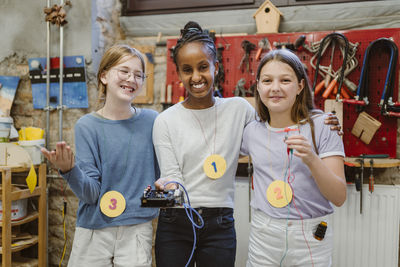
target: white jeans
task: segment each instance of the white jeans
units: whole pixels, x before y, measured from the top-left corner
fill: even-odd
[[[95,230],[77,227],[75,233],[72,250],[69,260],[68,267],[119,267],[150,267],[152,260],[152,222],[150,221],[142,224],[126,226],[111,227]]]
[[[301,220],[291,220],[271,218],[262,211],[253,209],[249,244],[247,267],[288,266],[312,266],[312,262],[314,267],[327,267],[331,266],[331,262],[333,245],[333,237],[331,221],[331,216],[329,215],[317,218],[303,220],[303,228]],[[318,225],[322,221],[327,222],[327,227],[324,239],[320,241],[316,239],[313,235]],[[307,245],[305,239],[307,240],[310,250]]]

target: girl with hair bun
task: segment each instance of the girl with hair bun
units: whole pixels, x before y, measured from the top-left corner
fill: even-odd
[[[216,49],[212,39],[196,22],[187,22],[173,51],[173,57],[179,77],[187,92],[187,99],[167,109],[156,118],[153,131],[153,139],[162,177],[155,183],[158,188],[163,189],[166,182],[171,181],[176,181],[184,185],[190,198],[191,206],[199,212],[203,218],[205,224],[203,228],[197,230],[196,237],[196,248],[189,266],[206,267],[234,266],[236,249],[236,237],[233,214],[234,200],[234,182],[243,130],[246,125],[254,119],[254,109],[245,99],[237,97],[227,98],[217,98],[213,96],[214,88],[214,80],[218,70],[218,62],[216,58]],[[163,208],[160,210],[156,238],[156,258],[157,266],[184,266],[190,257],[194,242],[192,225],[183,208]],[[175,185],[168,183],[167,188]]]
[[[234,183],[244,127],[255,119],[255,109],[244,99],[239,97],[221,98],[214,97],[214,81],[218,71],[219,64],[216,54],[216,48],[212,38],[195,22],[187,22],[173,51],[173,58],[179,77],[187,92],[187,98],[164,111],[156,119],[153,130],[153,140],[161,174],[155,185],[162,190],[167,182],[174,181],[181,183],[187,190],[191,205],[204,218],[204,227],[196,230],[196,243],[193,234],[194,227],[188,218],[183,208],[162,208],[160,211],[156,236],[155,251],[157,266],[164,267],[168,266],[175,267],[184,266],[191,259],[187,266],[208,267],[231,267],[235,266],[236,240],[233,212],[234,202]],[[165,186],[168,190],[177,185],[170,183]],[[195,249],[192,256],[192,249],[195,242]],[[333,120],[332,124],[338,124]]]

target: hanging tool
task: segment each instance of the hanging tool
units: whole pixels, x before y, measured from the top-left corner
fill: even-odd
[[[373,161],[374,163],[373,159],[370,159],[370,169],[369,184],[369,191],[372,193],[374,190],[374,183],[373,168]]]
[[[398,49],[395,43],[389,38],[379,38],[369,44],[364,54],[363,65],[362,67],[356,96],[352,99],[342,101],[345,103],[357,105],[357,111],[359,112],[363,111],[363,107],[369,104],[368,98],[369,88],[368,89],[370,79],[374,76],[369,73],[370,69],[370,60],[371,54],[376,52],[376,48],[385,48],[384,52],[389,52],[390,56],[389,64],[381,100],[378,106],[381,106],[381,115],[400,117],[400,103],[394,103],[391,101],[394,87],[396,82],[395,80],[396,72],[395,73],[398,57]]]
[[[333,89],[337,81],[339,81],[338,91],[336,95],[337,102],[340,98],[340,94],[343,82],[345,75],[345,71],[347,64],[351,61],[348,61],[349,49],[349,42],[347,38],[343,34],[337,33],[331,33],[324,37],[321,42],[318,50],[317,57],[317,61],[315,66],[315,70],[316,70],[313,84],[312,88],[315,93],[316,84],[319,71],[319,67],[322,54],[323,50],[325,51],[327,47],[325,44],[331,41],[335,38],[340,40],[344,42],[344,51],[342,67],[340,69],[340,74],[338,69],[338,74],[328,87],[323,94],[324,98],[327,98]]]
[[[218,68],[218,72],[214,80],[214,93],[213,95],[217,97],[223,98],[223,89],[222,85],[225,81],[225,73],[223,63],[222,52],[224,51],[224,47],[225,46],[220,43],[216,44],[216,34],[215,30],[210,30],[209,33],[210,39],[211,37],[214,42],[214,43],[217,48],[216,54],[218,62],[219,62]]]
[[[362,214],[362,208],[363,188],[362,189],[363,185],[363,180],[364,164],[364,159],[357,159],[357,163],[358,161],[360,164],[360,178],[359,183],[360,199],[360,214]]]
[[[330,61],[330,65],[328,66],[327,75],[325,76],[324,83],[325,88],[327,88],[329,86],[332,76],[333,72],[332,71],[333,67],[333,63],[335,48],[336,43],[335,40],[332,40],[331,56]],[[336,83],[335,84],[336,86]]]
[[[256,54],[255,59],[255,60],[259,60],[263,50],[270,50],[271,48],[270,42],[269,42],[268,38],[264,38],[258,42],[258,46],[259,48]]]
[[[246,65],[246,69],[248,73],[250,69],[250,61],[249,63],[250,52],[256,48],[256,45],[247,40],[243,40],[241,44],[241,46],[244,52],[244,54],[240,62],[239,68],[240,70],[245,62]]]
[[[225,72],[223,64],[223,60],[222,53],[224,49],[224,47],[223,45],[219,43],[217,49],[217,59],[219,62],[218,72],[215,78],[214,85],[214,96],[217,96],[221,98],[223,97],[223,89],[222,85],[225,81]]]
[[[360,177],[359,173],[356,173],[355,176],[355,183],[356,191],[358,191],[359,193],[360,189],[360,185],[361,185],[360,181]]]
[[[393,102],[393,97],[397,100],[397,96],[393,96],[393,92],[396,82],[396,70],[398,59],[398,49],[396,43],[390,38],[381,38],[385,45],[390,51],[390,56],[389,65],[385,82],[384,88],[379,105],[381,108],[381,114],[387,116],[400,117],[400,102]]]
[[[306,36],[304,35],[302,35],[296,39],[294,43],[288,42],[284,43],[278,42],[274,42],[273,45],[278,49],[288,49],[294,51],[299,51],[303,46],[305,42]]]
[[[246,95],[246,90],[244,86],[246,82],[245,78],[241,78],[237,83],[235,87],[235,88],[234,92],[233,90],[234,96],[240,96],[245,97]]]
[[[329,35],[319,41],[310,43],[304,43],[303,47],[310,52],[315,54],[310,61],[311,67],[315,69],[317,74],[321,75],[323,79],[317,85],[315,80],[313,86],[314,95],[317,95],[322,92],[325,92],[324,97],[327,98],[331,98],[335,99],[339,96],[340,100],[352,98],[356,90],[357,86],[352,82],[346,78],[358,65],[358,61],[356,55],[357,48],[360,43],[352,43],[348,41],[349,46],[348,50],[345,49],[345,39],[334,39],[335,36],[328,37]],[[343,83],[340,91],[336,90],[336,97],[332,94],[341,76],[342,67],[333,72],[334,54],[336,46],[339,49],[344,59],[346,50],[348,53],[347,63],[344,72]],[[329,47],[335,45],[331,49],[331,62],[329,66],[319,65],[317,70],[315,62],[322,57]]]

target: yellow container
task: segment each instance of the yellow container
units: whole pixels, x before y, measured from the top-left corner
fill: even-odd
[[[40,128],[34,127],[22,127],[19,131],[19,140],[22,141],[36,140],[43,139],[44,134],[44,130]]]

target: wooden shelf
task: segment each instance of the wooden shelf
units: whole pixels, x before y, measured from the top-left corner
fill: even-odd
[[[400,159],[380,158],[372,158],[373,160],[373,167],[376,168],[387,168],[396,167],[400,166]],[[350,157],[345,157],[345,162],[349,163],[354,166],[351,167],[360,167],[360,163],[356,160],[363,159],[364,159],[364,167],[370,167],[370,162],[371,158]],[[248,155],[245,157],[239,158],[238,163],[248,163],[249,159]]]
[[[34,236],[32,236],[32,238],[24,240],[16,241],[15,243],[11,244],[11,250],[12,252],[16,252],[24,249],[34,245],[38,243],[38,236],[36,235]],[[0,247],[0,254],[4,254],[2,252],[2,247]]]
[[[15,173],[29,173],[30,167],[12,166],[0,166],[2,194],[1,193],[2,208],[3,210],[1,226],[2,236],[0,252],[2,255],[2,266],[35,266],[43,267],[47,266],[47,227],[47,206],[46,163],[34,166],[37,173],[37,185],[32,194],[26,186],[12,191],[12,180],[18,177]],[[28,216],[20,220],[16,221],[11,221],[11,207],[12,201],[21,199],[32,198],[33,196],[38,203],[38,211],[34,211],[28,214]],[[29,239],[12,242],[12,238],[13,226],[22,225],[37,219],[37,235],[34,235]],[[18,256],[12,254],[32,246],[38,243],[38,258],[20,262]],[[30,262],[35,262],[31,265]]]
[[[13,258],[12,267],[37,267],[38,265],[38,259],[32,258],[20,257],[16,257],[18,258]]]
[[[20,220],[12,221],[11,220],[11,224],[12,226],[21,225],[27,223],[36,219],[39,217],[39,213],[36,211],[29,213],[25,218],[24,218]],[[2,227],[2,223],[0,220],[0,227]]]
[[[373,158],[373,168],[385,168],[396,167],[400,166],[400,159],[380,158]],[[349,157],[345,157],[345,162],[355,165],[352,167],[361,167],[359,162],[357,160],[363,159],[364,161],[364,167],[370,167],[370,162],[371,158],[350,157]]]

